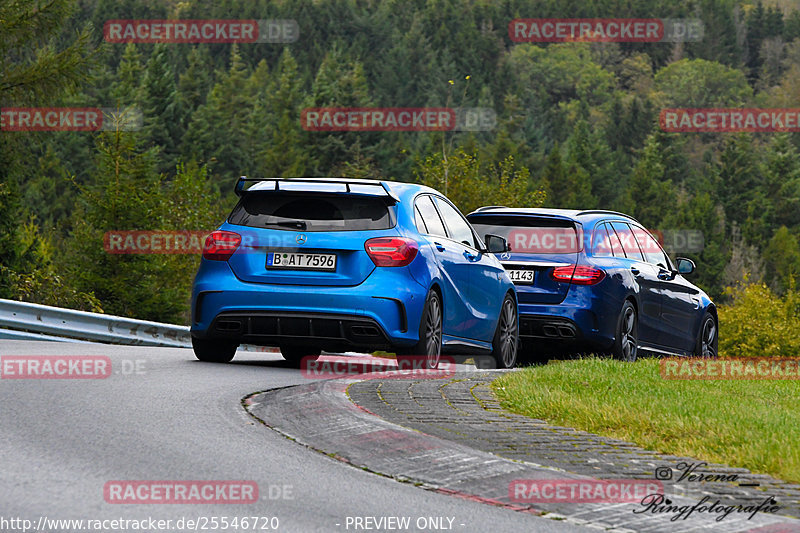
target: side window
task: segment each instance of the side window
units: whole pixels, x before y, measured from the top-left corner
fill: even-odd
[[[415,210],[415,223],[418,231],[423,234],[428,234],[428,230],[426,226],[423,218],[420,212],[419,207],[415,205],[414,212]]]
[[[599,224],[596,228],[594,232],[592,250],[592,254],[596,257],[609,257],[613,256],[609,235],[604,224]]]
[[[660,266],[665,269],[669,269],[669,262],[660,246],[654,238],[645,230],[637,226],[633,226],[633,232],[640,246],[644,252],[645,260],[649,263]]]
[[[416,202],[416,210],[421,219],[426,234],[446,237],[447,235],[444,226],[434,205],[430,196],[425,195],[419,197]],[[419,230],[419,222],[417,225]]]
[[[607,231],[608,231],[611,248],[614,256],[617,257],[626,257],[623,249],[618,237],[616,233],[610,225],[611,224],[606,223],[605,226]]]
[[[644,261],[644,258],[640,250],[637,242],[629,225],[623,222],[612,222],[611,225],[616,234],[619,239],[626,256],[628,258],[640,261]]]
[[[436,198],[436,204],[447,227],[449,235],[452,240],[460,242],[474,248],[477,248],[474,235],[470,226],[459,212],[447,202],[439,198]]]

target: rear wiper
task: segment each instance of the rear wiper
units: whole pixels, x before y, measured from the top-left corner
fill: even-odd
[[[301,230],[306,230],[307,226],[306,221],[297,220],[292,221],[282,221],[269,224],[270,225],[275,225],[283,227],[287,227],[296,229]]]

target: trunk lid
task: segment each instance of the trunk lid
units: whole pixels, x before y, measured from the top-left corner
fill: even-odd
[[[550,275],[554,268],[577,264],[582,248],[583,234],[581,225],[566,217],[522,214],[472,214],[470,221],[482,238],[487,234],[497,235],[507,239],[512,251],[496,255],[514,281],[514,270],[533,271],[533,283],[515,280],[519,303],[544,304],[557,304],[563,301],[569,291],[570,283],[556,281]]]

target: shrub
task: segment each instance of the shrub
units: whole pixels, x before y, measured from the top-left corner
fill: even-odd
[[[719,352],[721,357],[796,357],[800,355],[800,296],[791,282],[791,288],[784,297],[779,297],[764,284],[742,284],[737,287],[726,289],[725,293],[733,298],[732,304],[719,308],[720,338]]]

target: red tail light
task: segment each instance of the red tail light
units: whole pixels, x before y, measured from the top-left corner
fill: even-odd
[[[367,240],[365,244],[365,249],[367,253],[376,266],[395,267],[405,266],[411,263],[418,253],[418,244],[412,239],[396,237],[380,237]]]
[[[211,233],[204,242],[203,255],[205,259],[221,261],[227,261],[237,249],[241,243],[241,236],[235,232],[218,230]]]
[[[570,266],[555,267],[551,273],[551,277],[557,281],[581,285],[593,285],[598,283],[604,279],[606,274],[603,270],[587,266],[579,265],[568,265]]]

